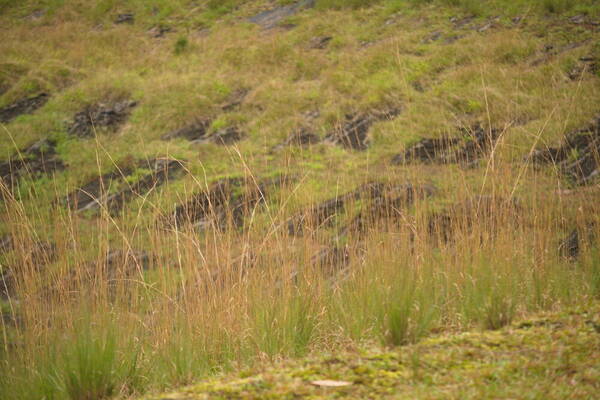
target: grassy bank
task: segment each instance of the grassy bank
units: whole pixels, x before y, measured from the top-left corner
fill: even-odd
[[[592,306],[583,311],[571,310],[556,314],[544,314],[518,322],[499,331],[477,332],[438,336],[393,351],[371,350],[315,357],[270,368],[247,370],[235,375],[222,377],[183,389],[176,393],[148,397],[149,399],[268,398],[312,397],[321,398],[400,398],[413,399],[460,398],[593,398],[598,390],[598,363],[594,360],[598,355],[594,353],[598,347],[597,306]],[[323,379],[346,384],[339,387],[327,386]]]
[[[461,364],[445,378],[439,374],[456,350],[461,358],[484,342],[498,339],[501,355],[490,355],[490,396],[508,396],[539,378],[556,384],[555,395],[571,392],[563,375],[575,376],[583,397],[594,390],[581,349],[596,342],[582,313],[595,311],[600,292],[599,213],[598,154],[579,143],[598,134],[598,122],[591,122],[600,108],[598,6],[593,2],[420,1],[316,2],[315,7],[298,9],[269,28],[254,22],[257,14],[291,2],[235,1],[226,2],[100,1],[90,8],[67,0],[37,3],[0,1],[0,108],[44,94],[29,103],[36,107],[0,124],[0,158],[11,161],[2,177],[0,284],[1,307],[0,398],[78,399],[127,398],[188,384],[210,376],[322,352],[343,354],[359,348],[409,346],[364,358],[367,371],[382,358],[402,361],[394,376],[405,391],[420,396],[433,385],[442,385],[439,396],[483,394],[468,384],[480,374]],[[196,392],[227,396],[305,393],[319,395],[319,390],[290,379],[285,371],[282,387],[260,377],[218,389],[201,386]],[[516,353],[542,345],[539,366],[565,346],[564,358],[530,376],[522,372],[528,361]],[[359,398],[381,382],[360,386],[365,374],[355,371],[348,394]],[[510,325],[535,313],[550,313],[557,324]],[[419,341],[442,332],[490,331]],[[344,356],[335,379],[344,378],[353,356]],[[514,360],[516,387],[500,388],[511,378],[507,360]],[[428,143],[437,143],[436,153],[421,154]],[[465,377],[467,386],[452,387],[453,380]]]

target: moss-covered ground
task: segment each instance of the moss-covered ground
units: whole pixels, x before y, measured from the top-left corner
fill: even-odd
[[[318,356],[218,377],[171,393],[146,397],[147,400],[254,399],[336,398],[362,399],[385,398],[411,399],[595,399],[600,391],[600,307],[596,304],[589,307],[536,315],[499,330],[450,333],[435,335],[416,344],[390,349],[364,347],[340,354]],[[318,383],[329,380],[347,385],[338,387]]]

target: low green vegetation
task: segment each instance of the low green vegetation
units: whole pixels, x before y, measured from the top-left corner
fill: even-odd
[[[398,399],[495,398],[594,398],[599,388],[600,366],[597,361],[600,325],[597,306],[591,306],[583,310],[566,310],[562,313],[544,314],[520,321],[499,331],[473,332],[436,336],[416,344],[392,350],[371,349],[309,358],[272,367],[252,369],[206,381],[171,394],[147,397],[147,399],[206,399],[321,398],[394,398]],[[329,386],[323,380],[343,383],[341,387]]]

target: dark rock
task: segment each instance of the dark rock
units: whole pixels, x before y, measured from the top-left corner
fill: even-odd
[[[189,223],[196,225],[196,224],[205,225],[211,222],[214,215],[221,214],[223,210],[236,201],[244,182],[242,178],[226,178],[216,182],[207,190],[195,195],[185,203],[177,206],[173,214],[170,218],[169,225],[173,225],[179,227]]]
[[[319,36],[312,38],[310,41],[309,48],[314,49],[325,49],[333,38],[334,37],[328,36]]]
[[[112,250],[107,253],[102,263],[102,264],[111,275],[113,275],[117,272],[130,270],[132,269],[137,272],[145,271],[150,269],[154,263],[155,257],[149,253],[144,251],[132,250],[128,251],[124,250]]]
[[[570,18],[569,21],[574,24],[579,24],[577,25],[584,24],[586,21],[586,19],[584,15],[580,14],[578,15],[576,15]]]
[[[298,146],[305,147],[313,145],[318,143],[321,141],[320,137],[307,129],[303,127],[292,132],[284,142],[279,145],[275,146],[274,150],[276,151],[286,147],[293,146]]]
[[[423,39],[422,42],[423,44],[427,44],[438,41],[443,35],[443,32],[441,31],[435,31]]]
[[[217,144],[223,145],[227,145],[232,144],[243,139],[245,135],[244,133],[240,131],[237,127],[228,127],[218,131],[206,138],[206,140]]]
[[[393,223],[402,222],[406,210],[413,205],[416,200],[421,200],[433,196],[436,192],[436,188],[430,185],[416,186],[410,183],[407,183],[398,185],[384,184],[379,184],[376,191],[372,192],[370,196],[371,201],[362,206],[360,211],[351,221],[348,225],[341,230],[340,235],[351,233],[362,235],[370,228],[376,227],[381,222]]]
[[[114,170],[91,180],[83,186],[73,191],[62,200],[65,205],[78,212],[91,210],[96,211],[104,208],[114,215],[121,211],[128,201],[137,196],[141,196],[171,180],[176,179],[178,174],[183,168],[183,163],[179,160],[158,158],[151,160],[144,160],[119,166]],[[132,176],[141,169],[150,170],[134,182],[130,182]]]
[[[0,178],[11,192],[23,177],[28,176],[34,179],[43,174],[49,174],[65,168],[64,164],[58,157],[56,150],[57,143],[53,140],[49,139],[42,139],[25,148],[20,150],[17,155],[11,157],[8,161],[0,163]]]
[[[56,245],[52,243],[43,241],[35,241],[37,242],[25,244],[21,243],[13,243],[12,248],[17,252],[18,258],[18,263],[10,266],[2,266],[0,273],[0,299],[5,299],[15,296],[18,287],[23,284],[23,279],[27,276],[22,276],[19,271],[25,269],[28,274],[34,272],[38,273],[42,271],[45,266],[52,263],[57,260],[58,254]]]
[[[411,146],[404,152],[397,155],[391,160],[393,164],[398,165],[409,164],[415,162],[434,163],[438,164],[457,163],[461,163],[465,165],[470,165],[486,155],[492,150],[495,143],[500,137],[501,131],[496,129],[487,129],[478,124],[470,128],[460,128],[460,136],[452,138],[423,139]]]
[[[206,134],[211,124],[210,120],[199,120],[189,125],[177,130],[168,133],[162,137],[162,140],[169,140],[177,138],[182,138],[191,141],[196,141],[205,138]]]
[[[0,81],[0,96],[1,96],[8,91],[11,87],[11,85],[10,84],[6,82]]]
[[[569,79],[575,81],[582,79],[585,73],[589,73],[596,76],[600,70],[600,61],[595,57],[589,56],[591,57],[580,57],[579,62],[568,74]]]
[[[560,47],[557,47],[553,45],[546,45],[543,50],[543,54],[531,62],[531,66],[538,66],[544,64],[548,62],[558,55],[576,49],[585,45],[590,41],[587,39],[582,41],[576,42],[572,42]]]
[[[478,28],[477,27],[477,32],[482,33],[490,29],[494,26],[493,23],[489,22],[490,23],[487,23]]]
[[[347,196],[333,198],[313,206],[295,215],[287,221],[289,235],[301,235],[309,228],[314,231],[315,231],[324,226],[330,226],[333,222],[336,215],[344,209],[347,200]]]
[[[159,26],[155,26],[148,30],[148,33],[150,37],[155,38],[161,38],[165,36],[168,33],[172,32],[174,30],[170,27],[161,25]]]
[[[122,14],[118,14],[115,20],[115,24],[125,24],[123,23],[132,24],[134,23],[134,14],[130,13],[124,13]]]
[[[368,133],[371,127],[375,122],[386,119],[390,120],[399,115],[400,109],[393,109],[386,112],[375,112],[368,114],[355,114],[346,116],[346,121],[338,126],[334,131],[326,136],[325,140],[330,143],[336,144],[348,149],[359,150],[366,150],[368,146]]]
[[[112,215],[117,215],[124,207],[128,201],[135,197],[140,197],[171,180],[176,179],[177,175],[183,168],[183,162],[168,158],[158,158],[147,162],[147,168],[152,171],[133,183],[127,183],[126,187],[113,194],[107,196],[105,203],[107,208]]]
[[[113,184],[124,180],[129,176],[139,167],[144,165],[143,161],[136,166],[130,165],[124,165],[119,167],[115,170],[95,178],[89,181],[84,185],[71,193],[64,199],[64,204],[70,208],[77,211],[83,211],[100,207],[108,194]]]
[[[286,5],[262,12],[248,19],[251,22],[259,25],[265,29],[271,29],[277,26],[282,20],[299,12],[307,8],[313,7],[315,3],[315,0],[302,0],[292,4]]]
[[[325,275],[330,276],[334,275],[347,268],[351,260],[349,246],[332,246],[323,249],[312,257],[311,264],[319,268]]]
[[[392,159],[392,163],[396,165],[407,164],[417,161],[428,163],[433,163],[440,159],[441,156],[449,151],[448,150],[457,145],[461,141],[456,138],[440,138],[438,139],[423,139],[411,146],[403,153],[397,155]]]
[[[431,214],[428,218],[428,232],[433,241],[439,243],[446,243],[453,242],[459,233],[466,235],[470,235],[477,226],[477,231],[481,234],[486,233],[493,236],[499,228],[508,224],[516,224],[521,213],[521,208],[517,199],[508,199],[494,196],[482,195],[451,205],[442,211]],[[483,239],[479,237],[480,242]]]
[[[123,124],[127,121],[132,109],[138,104],[133,101],[123,101],[110,104],[105,104],[101,103],[89,106],[82,111],[76,114],[73,122],[69,128],[69,134],[84,138],[93,136],[96,129],[101,128],[114,132]]]
[[[444,41],[444,43],[448,45],[451,44],[452,44],[461,39],[465,37],[465,35],[461,35],[455,34],[447,37]]]
[[[326,226],[330,226],[334,223],[336,216],[344,210],[347,203],[354,200],[363,199],[367,200],[380,197],[385,189],[387,185],[377,182],[371,182],[360,186],[354,190],[327,200],[323,202],[313,205],[291,217],[287,222],[289,235],[302,235],[308,229],[314,231]]]
[[[453,17],[449,20],[454,26],[454,28],[459,29],[464,27],[471,23],[474,19],[474,17],[472,16],[468,16],[461,18],[457,17]]]
[[[26,114],[31,114],[46,104],[50,96],[46,93],[42,93],[35,96],[27,98],[22,99],[12,104],[0,109],[0,123],[8,123],[18,116]]]
[[[568,236],[563,239],[559,245],[559,253],[564,257],[573,258],[577,258],[579,254],[580,250],[579,237],[579,231],[575,228]]]
[[[265,202],[270,188],[283,186],[288,184],[296,178],[282,175],[271,178],[263,178],[256,181],[252,180],[246,181],[242,178],[224,178],[214,183],[206,190],[195,195],[183,204],[177,206],[174,212],[165,222],[167,227],[174,228],[190,225],[201,228],[214,224],[225,229],[229,223],[237,227],[243,226],[245,216],[250,215],[257,206]]]
[[[530,156],[535,163],[551,163],[557,165],[561,173],[572,182],[577,185],[587,185],[592,183],[600,174],[600,116],[598,116],[590,125],[584,128],[573,132],[567,135],[564,144],[559,147],[548,148],[536,151]]]
[[[582,242],[593,243],[596,239],[596,225],[593,223],[588,223],[583,227],[574,229],[564,238],[560,241],[558,249],[559,249],[559,254],[563,257],[571,259],[575,259],[579,257],[581,250]]]

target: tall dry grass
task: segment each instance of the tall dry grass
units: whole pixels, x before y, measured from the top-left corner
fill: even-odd
[[[497,329],[528,312],[587,304],[600,296],[600,259],[597,248],[583,239],[578,260],[564,258],[558,250],[560,239],[574,227],[597,229],[598,202],[594,189],[559,192],[552,188],[553,177],[527,164],[511,164],[496,159],[494,150],[482,168],[474,170],[449,166],[439,167],[438,192],[430,198],[415,197],[413,204],[396,203],[383,195],[377,208],[363,192],[328,222],[310,226],[314,218],[307,214],[302,235],[291,235],[287,228],[294,196],[310,189],[301,175],[274,190],[279,194],[271,198],[259,184],[261,178],[247,169],[243,181],[267,201],[243,205],[244,227],[236,226],[240,216],[229,207],[226,213],[212,203],[203,229],[186,224],[166,225],[170,213],[158,206],[161,195],[140,196],[138,209],[128,208],[119,218],[103,208],[96,217],[83,216],[55,204],[52,214],[31,212],[4,187],[3,220],[15,241],[4,268],[4,284],[11,285],[2,321],[0,398],[93,399],[128,395],[186,383],[216,372],[285,357],[301,356],[312,351],[340,351],[368,341],[390,346],[406,344],[434,332],[472,328]],[[382,182],[423,185],[432,167],[425,165],[390,169],[379,177]],[[39,227],[44,225],[55,246],[40,246]],[[195,177],[196,187],[185,189],[197,193],[211,187],[204,178]],[[116,261],[107,260],[108,252],[120,248]],[[349,224],[361,209],[361,224]],[[152,255],[146,260],[136,250],[143,249]],[[339,196],[355,187],[341,187]],[[314,192],[313,204],[323,200]]]

